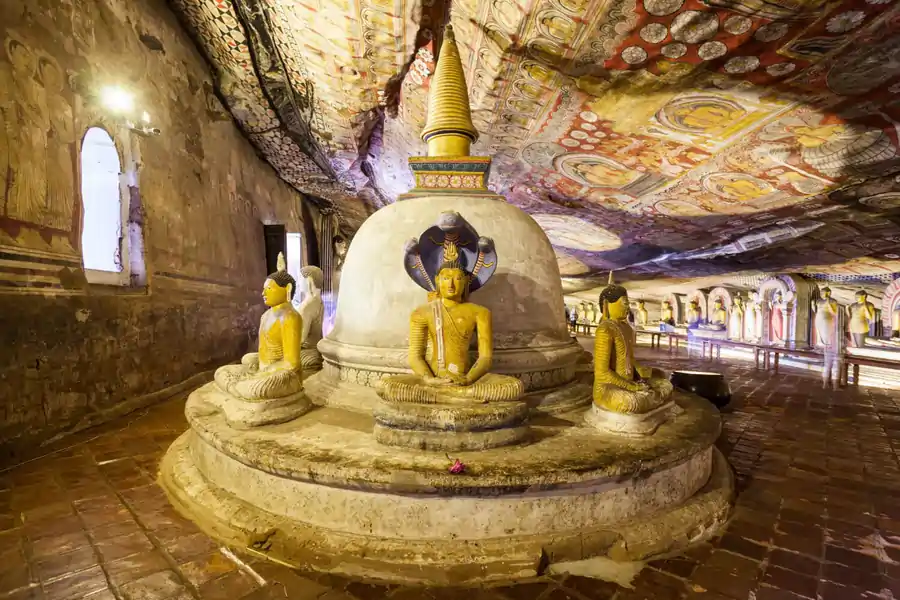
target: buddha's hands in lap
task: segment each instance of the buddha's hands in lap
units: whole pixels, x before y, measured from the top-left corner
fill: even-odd
[[[255,371],[259,369],[259,354],[254,352],[255,353],[248,353],[243,356],[241,360],[241,364],[247,367],[250,371]]]
[[[439,387],[446,386],[455,385],[454,381],[449,377],[435,377],[427,376],[423,378],[425,384],[431,386]]]
[[[642,381],[632,383],[630,387],[629,386],[629,391],[636,392],[649,392],[651,388],[647,382]]]

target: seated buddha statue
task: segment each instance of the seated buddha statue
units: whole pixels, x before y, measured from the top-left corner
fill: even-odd
[[[301,355],[303,325],[301,317],[291,303],[296,281],[286,272],[283,254],[278,256],[278,270],[267,277],[262,294],[265,304],[270,308],[262,315],[260,323],[258,352],[244,354],[240,365],[226,365],[216,370],[214,378],[215,385],[229,397],[247,403],[264,403],[271,400],[293,401],[303,397]],[[303,412],[307,408],[304,401]]]
[[[689,329],[697,328],[700,325],[702,316],[701,310],[697,300],[690,300],[687,312],[687,325]]]
[[[435,263],[434,252],[421,256],[421,241],[411,240],[406,247],[407,265],[413,264],[411,275],[416,283],[427,282],[430,301],[414,310],[410,318],[409,351],[409,365],[414,374],[387,377],[380,382],[378,392],[385,401],[420,403],[480,403],[516,400],[524,393],[523,383],[518,378],[489,373],[493,356],[492,317],[490,309],[467,301],[473,287],[481,287],[496,267],[496,256],[490,261],[484,257],[494,252],[492,240],[482,237],[466,245],[475,247],[474,254],[469,261],[457,246],[458,234],[441,231],[431,234],[427,230],[422,239],[444,239],[438,247],[440,261],[432,276],[427,265]],[[467,224],[455,213],[444,213],[439,226],[451,232]],[[469,350],[473,337],[477,337],[477,359],[471,363]]]
[[[714,301],[713,309],[711,313],[710,324],[720,329],[724,329],[726,327],[728,319],[727,311],[724,307],[724,303],[721,297],[717,297]]]
[[[600,294],[603,309],[603,319],[598,326],[595,339],[593,400],[596,407],[615,413],[639,414],[654,410],[667,402],[673,388],[661,371],[638,364],[634,358],[634,334],[626,319],[628,308],[627,290],[623,286],[614,284],[610,273],[610,281]]]
[[[324,274],[319,267],[309,265],[301,268],[300,274],[304,281],[307,292],[298,308],[302,324],[302,342],[300,359],[303,373],[306,377],[311,372],[320,370],[322,366],[322,358],[317,348],[317,344],[323,338],[323,324],[325,309],[321,293],[324,281]]]

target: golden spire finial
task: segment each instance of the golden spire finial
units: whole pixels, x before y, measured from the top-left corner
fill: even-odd
[[[422,133],[422,138],[428,145],[428,156],[468,156],[470,144],[478,139],[478,133],[472,122],[466,83],[461,60],[452,27],[449,23],[445,28],[443,40],[429,95],[429,106],[427,123]]]

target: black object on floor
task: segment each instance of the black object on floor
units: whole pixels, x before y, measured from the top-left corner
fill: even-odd
[[[731,393],[729,385],[722,374],[711,372],[683,371],[674,371],[670,378],[671,383],[677,388],[697,395],[708,400],[720,409],[726,406],[731,402]]]

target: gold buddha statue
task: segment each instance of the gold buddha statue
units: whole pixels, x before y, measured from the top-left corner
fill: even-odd
[[[614,284],[610,272],[609,283],[600,294],[603,316],[596,333],[594,356],[594,378],[593,399],[595,406],[610,412],[629,414],[647,413],[666,403],[672,391],[672,384],[666,379],[661,371],[638,364],[634,358],[634,332],[627,322],[628,306],[627,290],[623,286]]]
[[[726,309],[724,307],[724,303],[721,297],[715,298],[710,321],[712,325],[722,328],[726,326],[728,318]]]
[[[687,312],[687,324],[688,328],[695,328],[699,326],[701,321],[702,315],[698,301],[694,299],[695,300],[690,300]]]
[[[301,317],[291,303],[296,282],[287,272],[283,255],[279,254],[277,271],[269,275],[265,282],[262,295],[268,310],[262,315],[260,323],[258,352],[245,354],[240,365],[228,365],[218,368],[215,374],[215,382],[221,390],[238,399],[250,402],[289,397],[302,393],[302,376],[301,355],[303,323]]]
[[[496,267],[496,256],[491,239],[477,236],[472,228],[456,212],[445,212],[437,225],[425,231],[419,240],[409,240],[405,251],[407,270],[412,279],[428,291],[430,301],[414,310],[410,319],[409,365],[414,374],[388,377],[382,380],[378,392],[388,402],[437,403],[479,403],[516,400],[524,393],[524,385],[518,378],[489,373],[493,359],[492,315],[489,309],[468,301],[469,293],[485,284]],[[477,359],[472,363],[469,350],[473,337],[477,337]]]

